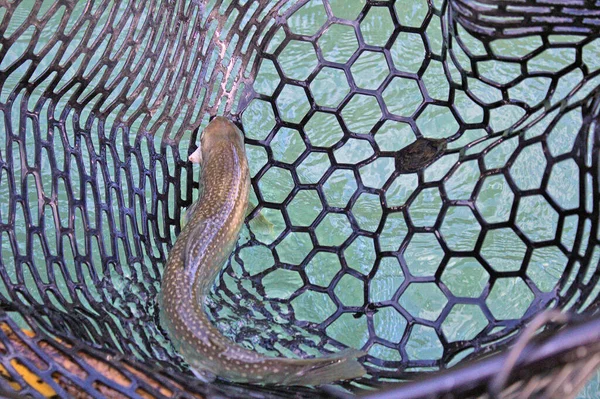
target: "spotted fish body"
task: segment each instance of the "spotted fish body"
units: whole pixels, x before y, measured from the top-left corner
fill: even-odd
[[[233,250],[246,214],[250,185],[249,173],[242,134],[236,126],[223,117],[216,117],[207,127],[201,137],[200,152],[194,155],[201,162],[201,194],[188,216],[188,220],[171,251],[163,276],[161,293],[159,297],[160,319],[176,349],[189,364],[198,377],[206,381],[211,381],[217,376],[230,381],[252,383],[286,385],[316,385],[363,376],[366,371],[355,358],[365,355],[360,351],[349,349],[324,357],[308,359],[292,359],[266,356],[246,349],[225,338],[212,324],[204,311],[203,304],[217,275]]]

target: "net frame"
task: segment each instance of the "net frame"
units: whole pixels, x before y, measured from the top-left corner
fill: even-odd
[[[263,58],[276,62],[287,41],[298,40],[315,44],[326,27],[309,36],[294,34],[284,21],[308,2],[276,3],[235,2],[229,5],[219,1],[185,7],[183,3],[165,2],[166,13],[157,12],[163,3],[153,2],[146,8],[130,3],[113,9],[107,22],[96,32],[98,37],[109,37],[104,65],[90,66],[91,54],[100,51],[104,41],[93,38],[93,24],[109,6],[108,2],[90,3],[75,23],[68,23],[78,10],[74,2],[55,3],[43,11],[36,2],[23,24],[8,37],[2,36],[0,58],[8,60],[10,47],[34,25],[31,42],[23,54],[2,71],[3,86],[10,75],[23,74],[1,107],[5,123],[6,147],[2,163],[12,195],[0,239],[9,242],[16,264],[16,281],[3,266],[0,275],[7,288],[1,300],[3,326],[9,330],[2,338],[7,355],[1,357],[4,368],[23,389],[19,393],[40,396],[15,370],[14,358],[32,370],[61,395],[69,394],[52,376],[69,373],[38,346],[43,341],[61,349],[72,362],[81,362],[81,351],[102,360],[109,351],[117,369],[123,370],[122,362],[135,365],[158,379],[158,383],[182,396],[187,389],[207,395],[247,395],[250,389],[258,395],[317,395],[316,391],[300,389],[296,392],[222,385],[202,386],[174,372],[173,355],[163,349],[158,326],[149,333],[134,326],[136,317],[148,322],[157,315],[153,304],[147,299],[157,292],[156,286],[139,284],[134,280],[155,281],[179,227],[180,207],[176,206],[173,213],[163,204],[172,201],[184,207],[193,201],[194,177],[185,155],[191,153],[199,128],[207,122],[206,115],[233,112],[236,103],[240,114],[255,97],[272,103],[278,126],[298,127],[309,121],[310,113],[298,124],[288,124],[279,114],[275,99],[255,93],[250,86]],[[432,2],[426,18],[447,16],[446,33],[455,40],[442,43],[451,58],[456,56],[451,50],[461,47],[476,63],[486,57],[471,53],[456,34],[458,23],[480,38],[485,46],[498,37],[518,37],[534,33],[585,33],[594,39],[597,11],[592,3],[569,7],[543,5],[563,13],[559,20],[535,19],[546,14],[533,0],[522,8],[491,2],[482,3],[454,1],[436,8]],[[586,278],[597,239],[593,233],[584,254],[575,254],[560,283],[565,289],[554,303],[539,296],[538,308],[532,307],[522,319],[507,323],[507,331],[482,337],[476,342],[449,344],[441,362],[416,363],[412,366],[445,366],[460,350],[470,346],[485,347],[484,353],[502,350],[511,341],[510,336],[545,305],[582,311],[591,319],[597,316],[597,301],[586,303],[597,284],[598,273]],[[127,371],[131,384],[123,387],[87,365],[88,376],[84,381],[73,377],[71,382],[93,396],[106,389],[134,397],[142,390],[161,397],[155,387]],[[548,106],[542,114],[581,108],[585,117],[581,132],[596,149],[598,145],[598,94],[595,89],[574,104],[566,101]],[[130,312],[116,306],[107,309],[120,317],[105,316],[94,322],[98,314],[88,309],[100,301],[81,287],[88,275],[103,292],[100,297],[111,304],[121,300],[134,305]],[[67,12],[58,25],[57,36],[38,52],[34,42],[63,5]],[[150,33],[157,47],[147,46],[139,57],[161,66],[158,72],[150,73],[131,54],[134,47],[142,48],[145,38],[131,26]],[[49,207],[60,234],[48,239],[46,226],[29,202],[34,193],[39,207]],[[44,153],[65,152],[63,167],[52,154],[47,163],[56,176],[47,191],[39,161]],[[591,232],[597,231],[598,181],[593,180],[593,212],[582,212],[582,218],[591,221]],[[88,209],[81,190],[66,183],[77,178],[94,193],[95,215]],[[283,44],[273,54],[263,51],[281,26],[286,34]],[[388,377],[411,378],[420,372],[388,372],[369,367],[371,373],[381,379]],[[318,74],[318,68],[304,81],[282,79],[306,89],[313,113],[317,108],[310,94],[310,81]],[[17,348],[15,337],[35,352],[45,365],[39,367]],[[194,77],[182,66],[191,64],[199,76],[189,92],[176,91],[177,82],[194,82]],[[37,237],[47,262],[40,270],[31,255]],[[134,100],[165,79],[159,102],[146,93],[140,106]],[[356,30],[371,7],[392,7],[393,3],[369,2],[352,25]],[[63,190],[71,207],[66,226],[57,199]],[[371,319],[379,304],[368,303],[351,311]],[[92,258],[93,240],[108,242],[98,246],[102,265],[95,273]],[[140,263],[145,252],[152,262],[150,270],[124,266],[123,257],[131,264]],[[512,13],[530,10],[517,24],[527,23],[531,30],[514,29]],[[24,252],[14,227],[23,221],[28,228]],[[67,39],[77,42],[77,31],[84,32],[80,43],[88,42],[68,55]],[[136,210],[135,198],[148,194],[153,206]],[[55,58],[38,76],[36,68],[57,46]],[[14,321],[24,319],[37,338],[25,336]],[[135,294],[127,297],[117,288],[123,275]],[[350,76],[350,68],[319,58],[319,67],[337,67]],[[597,177],[597,155],[581,171]],[[219,283],[219,296],[235,297],[222,278]],[[111,79],[110,68],[118,71],[120,66],[130,79]],[[475,69],[460,75],[462,85],[471,76],[485,80]],[[22,2],[5,3],[5,16],[13,14]],[[135,355],[157,363],[154,369],[132,360]],[[72,271],[63,260],[70,250],[77,265]],[[566,280],[578,261],[582,266],[569,286]],[[248,143],[267,147],[274,134],[264,140],[248,139]],[[206,48],[204,63],[194,56],[193,48]],[[599,73],[590,72],[573,92],[574,94]],[[323,5],[330,22],[338,22],[328,2]],[[89,172],[81,150],[92,147]],[[132,90],[124,83],[136,83],[135,74],[148,78]],[[259,344],[276,351],[272,337],[265,337]],[[331,343],[322,324],[319,346]],[[174,28],[164,33],[152,32],[152,24]],[[264,169],[252,181],[256,192],[260,193],[258,182],[268,170]],[[223,305],[216,303],[211,309],[217,322]],[[159,150],[149,143],[153,135],[162,137]],[[111,127],[103,123],[114,111],[117,122]],[[133,329],[119,336],[123,322],[132,323]],[[576,241],[584,241],[586,231],[581,222]],[[360,50],[376,50],[359,37]],[[84,221],[81,231],[75,226],[78,210]],[[201,26],[196,35],[185,36],[191,26]],[[524,121],[519,128],[535,126],[537,119]],[[61,273],[68,293],[58,291]],[[7,32],[9,18],[3,18],[0,31]],[[141,179],[131,170],[134,164],[143,171]],[[145,343],[141,348],[134,335],[142,333]],[[371,365],[390,365],[371,356]],[[108,232],[102,224],[101,213],[107,214]],[[276,302],[272,307],[281,314],[286,308]],[[259,294],[264,295],[259,278],[254,279]],[[26,282],[28,273],[37,283],[35,288]],[[145,12],[159,16],[157,20],[144,19]],[[242,297],[253,294],[238,284]],[[355,232],[361,229],[357,221],[349,218]],[[352,93],[369,93],[354,84]],[[259,196],[261,206],[276,206],[264,199]],[[288,345],[299,350],[306,340]],[[151,179],[161,172],[167,176],[161,181]],[[586,153],[584,140],[580,140],[580,155]],[[376,336],[372,323],[368,325],[371,339]],[[241,341],[252,331],[237,332]],[[528,110],[532,116],[547,104]],[[43,113],[47,115],[47,131],[43,131]],[[116,31],[128,31],[122,39],[117,38]],[[309,235],[322,218],[306,229]],[[54,254],[52,239],[61,244]],[[12,389],[7,381],[0,382],[8,392]],[[190,142],[182,155],[181,148],[187,138]],[[379,91],[375,93],[378,102],[385,103]],[[258,312],[272,320],[272,312]],[[275,98],[283,90],[281,83],[274,94]],[[112,208],[113,202],[119,205],[119,215]],[[65,342],[58,344],[47,332]],[[236,275],[230,266],[224,274]],[[383,118],[394,119],[394,115],[386,112]],[[396,28],[401,24],[391,12]],[[383,119],[374,126],[375,131],[383,125]],[[43,268],[50,280],[44,284]],[[295,178],[295,187],[302,188],[302,183]],[[146,223],[137,224],[142,213]],[[20,105],[19,112],[13,112],[13,105]],[[363,185],[360,192],[373,192]],[[541,49],[553,46],[548,40]],[[490,14],[498,19],[481,19]],[[449,60],[432,54],[432,59]],[[147,144],[148,155],[140,150]],[[324,152],[333,157],[333,148]],[[346,137],[356,137],[348,129]],[[91,111],[80,115],[78,109]],[[133,192],[127,199],[122,193]],[[147,166],[144,157],[153,161]]]

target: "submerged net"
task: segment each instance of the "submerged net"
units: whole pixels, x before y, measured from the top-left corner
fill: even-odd
[[[599,302],[598,179],[600,39],[596,39],[600,8],[592,2],[373,1],[212,1],[193,2],[31,1],[1,2],[0,97],[0,304],[1,394],[135,397],[190,396],[266,397],[331,395],[429,374],[506,348],[533,317],[546,309],[562,309],[590,322],[596,317]],[[289,357],[315,355],[347,346],[366,349],[367,377],[326,390],[260,388],[218,382],[209,385],[198,383],[171,347],[158,322],[155,300],[167,255],[180,229],[181,216],[197,195],[198,173],[186,160],[211,116],[225,114],[245,129],[255,208],[245,225],[237,248],[217,284],[207,309],[222,332],[240,344],[264,353]],[[593,339],[581,358],[553,354],[557,369],[524,367],[505,395],[550,385],[552,372],[591,370],[597,365]]]

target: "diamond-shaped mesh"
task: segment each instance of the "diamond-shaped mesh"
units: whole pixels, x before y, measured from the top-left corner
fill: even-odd
[[[240,344],[267,354],[290,357],[313,355],[346,346],[366,349],[367,377],[343,386],[349,389],[407,379],[505,348],[528,321],[545,309],[555,308],[594,317],[599,303],[598,178],[600,40],[597,36],[599,7],[596,3],[432,1],[210,1],[194,2],[27,1],[1,2],[0,97],[0,273],[2,389],[40,397],[44,388],[65,396],[84,391],[95,396],[248,395],[249,390],[263,397],[325,393],[305,388],[287,390],[196,382],[159,327],[155,300],[165,259],[179,231],[183,213],[197,195],[198,173],[186,160],[211,116],[226,114],[243,126],[251,169],[254,205],[234,254],[216,284],[208,309],[222,333]],[[42,384],[23,379],[23,368],[35,372]]]

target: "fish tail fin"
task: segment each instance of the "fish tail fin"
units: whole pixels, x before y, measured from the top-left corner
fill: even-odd
[[[346,349],[334,354],[312,359],[291,360],[298,363],[298,370],[294,373],[290,373],[285,381],[285,385],[320,385],[342,380],[354,379],[366,375],[366,370],[357,359],[367,354],[362,351],[354,349]]]

